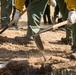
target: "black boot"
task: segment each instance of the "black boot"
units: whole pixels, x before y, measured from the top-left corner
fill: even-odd
[[[72,40],[71,39],[61,38],[61,42],[67,45],[67,44],[71,45]]]
[[[76,48],[71,50],[74,52],[71,53],[70,58],[76,60]]]
[[[15,37],[15,41],[19,44],[33,44],[33,38],[31,37],[26,36],[24,37]]]

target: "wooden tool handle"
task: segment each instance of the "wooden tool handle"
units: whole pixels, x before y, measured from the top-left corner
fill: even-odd
[[[23,12],[22,10],[21,16],[29,9],[26,8]]]
[[[44,32],[49,31],[53,29],[55,29],[62,26],[67,24],[67,19],[66,21],[56,24],[45,29],[40,31],[37,35],[36,33],[36,36]]]
[[[55,29],[62,26],[67,24],[67,19],[66,21],[53,25],[53,29]]]

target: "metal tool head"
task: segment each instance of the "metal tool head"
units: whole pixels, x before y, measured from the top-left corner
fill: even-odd
[[[36,34],[32,36],[34,37],[33,38],[39,50],[44,50],[44,47],[40,37],[40,35]]]

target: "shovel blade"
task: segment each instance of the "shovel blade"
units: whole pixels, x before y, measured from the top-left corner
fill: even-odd
[[[39,50],[44,50],[44,47],[40,37],[40,35],[34,35],[33,38]]]

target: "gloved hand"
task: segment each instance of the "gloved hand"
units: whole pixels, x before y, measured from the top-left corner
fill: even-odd
[[[54,0],[50,0],[50,1],[53,7],[54,6],[55,8],[56,4],[56,1]]]
[[[14,19],[12,19],[16,22],[19,20],[20,16],[20,11],[16,9],[15,16],[14,14]]]
[[[67,21],[68,19],[68,24],[72,24],[76,23],[76,11],[69,11]]]

